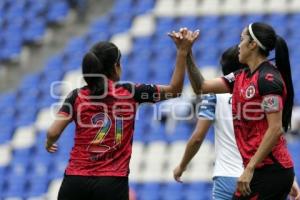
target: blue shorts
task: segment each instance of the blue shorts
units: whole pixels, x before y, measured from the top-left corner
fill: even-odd
[[[213,195],[213,200],[231,200],[236,190],[237,177],[225,177],[219,176],[213,178],[213,192],[212,197]]]

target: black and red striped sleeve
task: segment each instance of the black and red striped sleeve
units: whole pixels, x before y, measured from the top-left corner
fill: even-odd
[[[118,84],[117,87],[122,87],[124,88],[131,93],[133,99],[138,103],[154,103],[160,101],[161,97],[160,96],[160,90],[158,85],[152,84],[140,84],[128,83],[124,83],[122,84]]]
[[[134,89],[134,93],[133,95],[135,100],[139,103],[154,103],[160,100],[159,86],[152,84],[135,84]]]
[[[78,95],[78,89],[74,89],[76,90],[71,91],[66,98],[60,108],[58,112],[58,114],[61,114],[67,117],[73,117],[74,111],[74,106],[76,99]]]

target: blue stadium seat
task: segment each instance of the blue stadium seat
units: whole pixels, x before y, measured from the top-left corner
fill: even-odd
[[[227,48],[238,42],[240,34],[244,26],[256,21],[265,21],[272,24],[279,34],[287,38],[290,47],[291,61],[296,92],[300,90],[300,70],[297,70],[300,62],[299,58],[300,32],[297,28],[300,24],[300,13],[288,14],[276,14],[228,15],[222,16],[216,15],[196,17],[157,17],[155,33],[150,36],[133,38],[133,48],[131,54],[122,56],[122,64],[124,68],[122,79],[138,82],[168,83],[174,67],[176,52],[175,46],[169,38],[163,34],[183,26],[193,29],[199,28],[201,30],[200,45],[195,45],[193,49],[198,66],[213,65],[217,67],[220,54]],[[88,31],[85,35],[71,39],[62,52],[48,60],[42,72],[25,77],[16,92],[0,95],[0,145],[10,140],[16,127],[33,123],[36,118],[38,109],[48,107],[57,100],[50,96],[51,83],[61,80],[66,72],[80,67],[83,55],[94,43],[103,40],[109,40],[114,34],[128,30],[134,17],[148,11],[154,7],[156,1],[116,0],[113,10],[104,17],[98,19],[90,25]],[[9,167],[0,167],[0,198],[18,196],[24,198],[37,196],[46,193],[50,178],[62,178],[73,143],[74,124],[71,124],[63,133],[58,143],[61,148],[53,155],[46,152],[44,145],[46,132],[37,133],[34,148],[15,150]],[[0,60],[8,60],[18,58],[21,52],[24,42],[31,42],[39,40],[44,36],[47,23],[55,23],[63,21],[67,15],[69,8],[65,1],[53,0],[18,0],[16,4],[10,0],[1,0],[0,5],[0,34]],[[139,199],[148,200],[165,199],[207,200],[211,199],[212,184],[208,182],[198,182],[181,185],[176,183],[145,183],[141,184],[131,183],[130,185],[137,193]],[[157,141],[173,142],[179,140],[187,140],[192,132],[193,127],[184,122],[178,123],[174,132],[168,136],[165,132],[165,126],[158,123],[154,123],[152,118],[153,112],[151,106],[144,106],[139,107],[139,117],[136,121],[134,139],[145,144]],[[289,149],[293,157],[296,170],[300,165],[300,160],[298,154],[300,146],[297,142],[289,144]],[[213,129],[210,129],[205,139],[213,143],[214,139]],[[295,93],[295,102],[300,104],[300,94]],[[35,87],[34,91],[29,89]]]
[[[173,183],[168,183],[164,185],[161,189],[161,198],[165,200],[182,200],[184,196],[183,195],[183,184],[177,183],[171,182]]]
[[[62,54],[58,54],[58,55],[53,56],[48,59],[46,63],[44,68],[44,72],[46,72],[46,74],[50,71],[52,71],[56,69],[57,70],[61,69],[61,67],[63,64],[65,60],[64,56]]]
[[[97,31],[99,30],[90,30],[86,35],[87,40],[87,44],[88,48],[89,48],[96,43],[100,41],[108,41],[111,36],[111,34],[107,31],[102,31],[107,29],[100,29],[102,30]]]
[[[85,37],[77,37],[70,39],[66,46],[65,47],[65,51],[78,52],[82,51],[86,49],[87,41]]]
[[[53,103],[57,102],[57,99],[52,98],[49,92],[50,90],[50,89],[49,85],[46,86],[39,89],[43,90],[44,94],[39,100],[37,103],[37,107],[39,108],[43,108],[51,106]]]
[[[5,127],[1,126],[0,128],[0,144],[2,144],[6,143],[10,141],[13,133],[13,128],[11,127],[3,126]],[[1,125],[1,122],[0,124]]]
[[[118,16],[119,17],[123,20],[114,20],[111,25],[109,29],[110,33],[114,34],[122,32],[124,32],[130,28],[131,26],[132,21],[133,17],[131,13],[129,12],[130,13],[125,13],[120,15],[119,13]]]
[[[137,195],[138,197],[139,198],[147,200],[159,200],[160,198],[160,194],[159,196],[161,185],[158,183],[153,182],[149,183],[146,183],[142,184],[139,190]]]
[[[288,17],[286,14],[277,14],[279,13],[276,14],[268,15],[267,18],[268,23],[274,27],[280,27],[280,26],[285,28],[286,30],[286,27],[285,27]]]
[[[148,47],[151,46],[152,42],[152,37],[150,36],[146,36],[148,37],[137,37],[133,39],[133,48],[132,52],[134,52],[131,54],[136,55],[135,51],[136,52],[138,52],[142,51],[149,53],[150,53]]]
[[[7,14],[6,12],[6,18],[10,20],[11,21],[12,21],[16,18],[21,18],[23,15],[25,11],[25,7],[24,2],[20,1],[20,4],[19,2],[16,4],[11,4],[11,5],[7,11],[6,10]]]
[[[48,177],[51,179],[53,179],[62,178],[64,174],[66,166],[67,166],[68,160],[69,155],[64,155],[60,156],[55,156],[51,168],[52,170],[50,172]]]
[[[22,80],[20,84],[20,90],[25,90],[25,91],[30,89],[33,88],[38,85],[38,84],[41,80],[40,79],[41,73],[32,73],[30,74],[25,76]]]
[[[188,124],[181,122],[182,123],[178,123],[176,127],[172,133],[167,135],[167,141],[170,143],[180,140],[186,141],[190,136],[192,134],[192,130],[189,126]]]
[[[17,157],[18,158],[13,158],[12,163],[10,165],[8,173],[9,174],[8,178],[11,178],[12,182],[14,180],[18,180],[18,178],[23,179],[25,179],[26,173],[27,175],[28,165],[28,156],[27,158]]]
[[[0,121],[0,126],[1,128],[4,132],[9,131],[9,132],[13,130],[14,127],[15,129],[14,119],[16,110],[14,108],[10,107],[10,108],[3,109],[3,113],[1,114]]]
[[[160,33],[166,33],[171,31],[174,30],[176,31],[176,29],[174,29],[175,24],[176,26],[175,20],[174,18],[168,17],[160,17],[162,18],[157,18],[156,25],[156,31],[155,29],[156,33],[162,34]]]
[[[14,92],[5,92],[1,94],[0,99],[0,104],[3,105],[8,106],[8,107],[12,105],[13,105],[16,100],[16,93]]]
[[[106,30],[108,30],[110,22],[112,21],[111,17],[108,15],[109,16],[105,16],[95,20],[96,21],[92,22],[89,28],[89,32],[96,34],[100,34],[102,32],[106,32]]]
[[[66,62],[63,66],[63,70],[66,71],[74,70],[80,68],[82,63],[82,57],[84,56],[81,54],[78,55],[82,55],[82,56],[77,56],[75,53],[76,57],[73,57],[75,58],[69,60],[69,62]]]
[[[67,2],[63,1],[55,1],[55,3],[49,4],[52,6],[49,9],[46,18],[47,16],[47,21],[50,23],[57,23],[61,22],[65,19],[67,15],[69,10],[69,6],[68,6]]]
[[[133,7],[132,8],[133,2],[132,0],[119,0],[117,1],[116,1],[113,8],[111,12],[113,15],[118,16],[121,14],[128,13],[132,13],[131,11]]]
[[[36,16],[37,16],[45,12],[47,8],[47,0],[37,0],[39,1],[33,0],[28,0],[29,7],[26,14],[27,17],[29,13],[31,15],[33,16],[29,17],[30,18],[35,15]]]
[[[48,83],[50,85],[55,81],[60,81],[62,79],[64,72],[64,70],[62,69],[53,69],[52,71],[48,71],[47,74],[44,74],[43,81],[44,83]]]
[[[219,26],[220,18],[220,17],[216,15],[213,15],[209,16],[202,16],[198,21],[198,25],[199,29],[204,31],[205,30],[214,29]]]
[[[32,163],[30,173],[29,171],[28,177],[32,180],[43,179],[47,179],[48,181],[48,176],[49,170],[50,160],[45,160],[47,159],[42,160],[38,160],[37,159],[33,160],[38,162],[35,163]]]
[[[5,190],[3,192],[3,197],[7,198],[12,197],[20,197],[24,194],[26,187],[27,180],[26,179],[24,176],[17,176],[11,175],[13,176],[9,176],[6,181],[7,186]]]
[[[150,10],[154,7],[155,1],[138,1],[134,4],[133,11],[134,9],[133,13],[136,15],[139,15],[144,13]]]
[[[243,22],[243,26],[248,26],[250,23],[259,22],[265,21],[266,17],[266,15],[262,14],[252,14],[250,15],[246,15]]]
[[[194,16],[189,16],[191,17],[181,17],[178,22],[177,22],[175,27],[172,28],[172,30],[177,30],[182,27],[187,27],[189,29],[194,30],[199,29],[198,24],[199,18]]]
[[[146,134],[145,139],[147,143],[149,143],[157,141],[166,141],[166,137],[167,139],[165,132],[166,132],[165,127],[166,126],[160,125],[152,125],[154,126],[150,127],[150,131]]]
[[[6,171],[6,167],[2,166],[0,166],[0,198],[2,198],[2,195],[4,191],[5,187],[5,183]]]
[[[26,197],[33,197],[40,196],[46,193],[48,187],[49,181],[46,177],[46,179],[42,179],[38,178],[40,179],[31,179],[29,182],[29,187],[27,188],[27,192],[25,194]]]
[[[46,25],[44,19],[38,19],[38,18],[33,21],[27,24],[27,25],[25,28],[24,34],[24,38],[25,42],[29,43],[40,42],[41,42],[45,34],[46,30]]]
[[[12,35],[9,36],[12,38],[14,38],[14,40],[6,40],[6,41],[3,47],[2,51],[0,51],[0,60],[4,61],[13,60],[17,60],[21,52],[22,48],[22,41],[19,39],[23,38],[20,36],[20,32],[10,32],[12,33],[7,33]]]
[[[184,193],[183,191],[185,198],[183,199],[192,200],[209,200],[213,198],[211,198],[212,190],[212,183],[208,182],[193,182],[188,184],[187,184],[185,188],[184,189]]]

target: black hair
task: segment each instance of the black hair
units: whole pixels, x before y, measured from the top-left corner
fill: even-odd
[[[108,78],[112,78],[115,74],[115,70],[114,68],[115,64],[120,64],[120,60],[121,56],[120,52],[117,46],[110,42],[104,42],[104,41],[95,44],[85,55],[82,62],[82,69],[83,77],[86,82],[88,87],[91,91],[91,95],[99,95],[103,94],[105,89],[105,85],[103,76]]]
[[[265,56],[268,56],[271,50],[275,49],[275,60],[276,66],[280,73],[285,83],[287,90],[287,95],[283,110],[282,122],[285,132],[291,127],[291,122],[292,110],[294,102],[294,91],[291,73],[291,69],[289,57],[289,52],[288,47],[286,41],[282,37],[278,36],[273,28],[267,24],[258,22],[252,24],[252,30],[254,35],[265,48],[265,49],[259,47],[260,53]],[[248,29],[249,36],[253,39],[250,34]]]
[[[275,48],[276,42],[276,33],[274,29],[269,25],[264,23],[257,22],[252,24],[252,30],[255,36],[259,41],[265,48],[265,49],[259,46],[259,52],[266,57],[269,56],[269,52]],[[254,40],[249,31],[248,29],[248,34],[250,38],[250,41]]]
[[[221,56],[220,63],[223,75],[226,75],[236,71],[243,68],[247,67],[247,65],[241,64],[239,61],[239,50],[238,45],[235,45],[225,50]]]

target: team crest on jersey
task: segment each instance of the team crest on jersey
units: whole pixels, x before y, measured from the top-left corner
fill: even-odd
[[[252,98],[255,94],[255,87],[252,83],[246,90],[246,98],[248,99]]]

